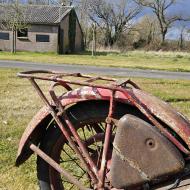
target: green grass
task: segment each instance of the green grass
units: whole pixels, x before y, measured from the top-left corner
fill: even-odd
[[[32,88],[27,80],[17,78],[16,75],[17,70],[5,69],[1,69],[0,72],[0,140],[0,189],[15,190],[33,190],[38,189],[36,177],[36,167],[35,163],[36,159],[33,155],[25,164],[18,168],[14,167],[14,164],[16,156],[18,143],[21,136],[27,124],[33,116],[42,105],[40,100]],[[152,93],[171,103],[175,107],[186,115],[190,120],[190,85],[189,81],[177,80],[167,80],[149,79],[135,78],[134,81],[138,83],[141,87],[147,91]],[[46,83],[42,83],[43,87],[45,87]]]
[[[88,51],[83,54],[67,55],[58,55],[54,53],[42,53],[20,52],[15,53],[17,54],[12,54],[8,52],[0,52],[0,60],[11,60],[31,62],[51,63],[64,64],[69,64],[92,65],[100,66],[115,67],[123,67],[130,68],[149,69],[161,70],[176,71],[190,71],[190,53],[174,52],[156,52],[134,51],[129,52],[121,54],[116,52],[110,53],[104,52],[98,53],[98,56],[92,57]]]

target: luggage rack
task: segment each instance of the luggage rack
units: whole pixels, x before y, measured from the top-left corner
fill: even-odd
[[[113,90],[117,87],[126,87],[128,83],[129,84],[133,87],[139,89],[140,89],[137,84],[136,84],[132,81],[130,79],[126,80],[118,80],[111,78],[104,77],[98,76],[93,77],[93,76],[81,74],[82,73],[65,73],[53,71],[41,70],[34,70],[30,71],[27,71],[18,73],[17,76],[21,77],[22,78],[26,78],[34,80],[34,79],[41,80],[50,81],[58,83],[61,85],[66,84],[68,86],[72,84],[80,86],[85,86],[98,87]],[[100,84],[96,84],[97,80],[98,81],[108,82],[108,84],[103,84],[105,85]],[[67,79],[67,77],[71,77],[71,79]],[[72,89],[71,86],[70,89]],[[77,79],[78,81],[75,80]]]
[[[110,102],[110,109],[111,111],[115,100],[115,95],[117,91],[119,91],[125,94],[129,100],[129,102],[131,98],[131,102],[135,102],[131,96],[125,92],[125,88],[130,88],[126,85],[130,84],[133,87],[131,88],[135,88],[139,89],[139,88],[135,83],[130,80],[118,81],[115,79],[98,76],[93,77],[88,75],[86,75],[79,73],[65,73],[52,71],[40,70],[33,70],[31,71],[27,71],[18,73],[17,75],[18,77],[30,79],[29,80],[34,88],[35,88],[39,95],[47,106],[50,107],[51,105],[39,86],[36,81],[37,80],[41,80],[53,82],[51,86],[50,87],[49,92],[53,101],[56,106],[61,107],[61,103],[60,102],[59,97],[56,96],[54,88],[58,86],[62,86],[63,87],[68,91],[72,91],[73,89],[71,85],[75,85],[74,88],[75,90],[77,86],[81,86],[106,89],[111,91]],[[101,83],[97,84],[97,81],[102,81],[106,83],[107,84],[103,84]]]

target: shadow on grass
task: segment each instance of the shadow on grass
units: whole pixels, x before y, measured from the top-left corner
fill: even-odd
[[[24,51],[18,51],[14,53],[13,53],[6,51],[0,51],[0,54],[3,54],[1,55],[6,54],[15,56],[18,55],[24,55],[28,56],[29,55],[33,56],[46,55],[59,55],[57,56],[61,55],[59,56],[70,55],[85,55],[92,56],[92,52],[90,51],[86,51],[76,52],[70,53],[66,52],[65,54],[59,54],[55,52],[40,52],[32,51],[34,52]],[[102,56],[113,55],[117,55],[121,53],[114,51],[98,51],[93,55],[96,56]]]
[[[165,102],[170,102],[168,103],[175,102],[189,102],[190,100],[190,98],[169,98],[165,100],[167,101]]]
[[[93,55],[96,56],[106,56],[111,54],[114,55],[118,55],[119,53],[120,52],[116,52],[112,51],[114,52],[110,51],[111,52],[107,51],[109,52],[101,51],[103,52],[99,51],[97,52],[95,52],[97,53]],[[87,55],[91,56],[92,54],[92,52],[90,51],[83,51],[85,52],[71,53],[74,55]]]

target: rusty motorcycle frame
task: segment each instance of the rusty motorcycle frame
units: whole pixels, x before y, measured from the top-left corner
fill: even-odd
[[[190,174],[187,165],[190,155],[190,124],[187,118],[183,116],[166,103],[143,91],[135,83],[130,80],[120,81],[111,78],[99,77],[94,77],[77,73],[72,74],[49,71],[29,71],[18,73],[19,77],[28,79],[44,103],[46,104],[34,117],[26,129],[20,141],[16,163],[17,167],[23,163],[35,152],[41,160],[45,161],[55,176],[62,176],[73,186],[78,189],[84,190],[91,189],[121,189],[112,184],[113,178],[110,182],[108,175],[110,168],[110,162],[112,162],[113,140],[116,133],[117,136],[117,128],[115,134],[112,133],[118,125],[120,119],[116,117],[118,111],[117,104],[128,105],[136,110],[165,138],[178,150],[184,160],[183,168],[177,174],[176,170],[172,175],[175,183],[184,174]],[[72,172],[68,172],[65,168],[61,167],[60,160],[54,159],[48,152],[41,149],[40,145],[46,133],[47,129],[53,121],[63,136],[62,136],[73,151],[80,162],[79,167],[86,171],[89,181],[87,188]],[[67,108],[81,103],[88,104],[88,102],[94,102],[98,110],[99,102],[106,102],[107,110],[105,119],[104,130],[101,129],[100,125],[95,122],[89,126],[93,125],[96,134],[86,140],[82,139],[75,126],[68,115]],[[49,100],[37,82],[38,80],[49,81],[53,83],[50,85],[49,94],[52,100]],[[96,154],[87,145],[97,139],[101,139],[102,143],[101,151]],[[152,188],[146,185],[150,182],[146,180],[131,189]],[[58,87],[63,87],[65,92],[58,96],[55,89]],[[50,184],[49,189],[65,189],[62,185],[58,186]],[[168,177],[162,175],[160,182],[165,181]],[[142,173],[143,168],[135,168]],[[153,142],[149,142],[149,146],[153,146]],[[130,166],[134,168],[134,161]],[[101,81],[107,84],[98,83],[98,81]],[[75,161],[72,157],[71,160]],[[98,153],[98,162],[97,160]]]

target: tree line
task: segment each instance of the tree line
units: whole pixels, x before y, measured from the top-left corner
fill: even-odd
[[[28,0],[24,3],[41,5],[44,4],[58,4],[68,6],[74,6],[76,10],[83,30],[84,38],[84,44],[86,48],[90,48],[92,44],[98,47],[109,48],[116,48],[120,50],[135,49],[141,48],[150,50],[153,49],[170,49],[174,48],[182,50],[188,48],[189,46],[188,38],[190,30],[188,28],[190,18],[182,13],[177,11],[173,12],[171,11],[173,7],[182,2],[182,0],[119,0],[115,1],[103,0]],[[167,36],[170,30],[174,25],[178,25],[178,37],[168,41]],[[1,3],[6,3],[15,4],[15,0],[2,0]],[[17,5],[18,1],[16,1]]]

